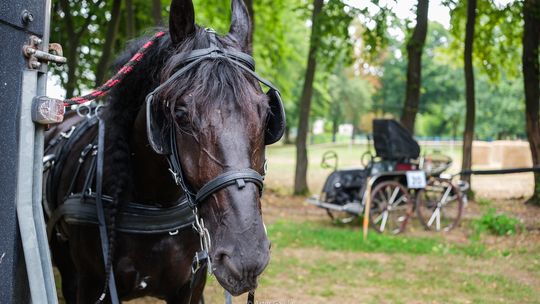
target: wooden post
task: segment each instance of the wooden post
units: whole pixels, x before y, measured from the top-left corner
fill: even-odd
[[[372,182],[373,178],[372,177],[368,177],[367,182],[367,189],[364,195],[366,196],[365,201],[366,203],[364,207],[363,228],[363,240],[366,241],[367,239],[368,232],[369,226],[369,220],[371,204],[371,194]]]

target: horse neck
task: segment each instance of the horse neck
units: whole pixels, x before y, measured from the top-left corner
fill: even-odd
[[[137,115],[131,137],[132,166],[134,175],[134,180],[135,198],[137,202],[154,205],[158,204],[164,206],[174,204],[180,197],[182,193],[180,189],[175,183],[169,171],[169,166],[165,157],[154,152],[150,146],[146,132],[146,111],[144,106]]]

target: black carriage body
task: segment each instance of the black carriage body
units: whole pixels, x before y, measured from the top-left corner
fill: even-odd
[[[378,156],[386,160],[398,160],[400,161],[413,159],[417,159],[420,154],[420,148],[418,144],[414,139],[409,131],[398,122],[396,120],[384,119],[377,119],[373,121],[373,128],[374,144],[377,156]]]
[[[362,199],[363,188],[365,187],[368,174],[368,171],[363,169],[352,169],[348,170],[341,170],[333,172],[327,179],[322,190],[324,196],[323,198],[325,202],[338,205],[344,205],[348,203],[356,202],[360,203]]]

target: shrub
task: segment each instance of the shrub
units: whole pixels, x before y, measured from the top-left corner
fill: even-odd
[[[515,234],[522,229],[523,224],[521,222],[518,218],[512,217],[502,213],[496,213],[496,210],[494,208],[490,208],[482,217],[473,221],[473,228],[477,233],[481,233],[486,231],[492,234],[501,236],[506,235],[511,235]]]

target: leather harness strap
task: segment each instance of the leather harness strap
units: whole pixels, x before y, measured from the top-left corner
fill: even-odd
[[[174,206],[166,208],[156,207],[140,204],[130,202],[123,206],[117,215],[118,219],[116,230],[123,233],[136,234],[146,234],[146,235],[167,233],[174,234],[179,230],[190,228],[194,220],[193,213],[190,207],[187,203],[187,199],[183,197]],[[62,218],[67,224],[84,225],[97,225],[98,221],[96,207],[96,194],[76,194],[68,197],[66,201],[57,208],[49,219],[47,226],[47,231],[50,239],[54,228]],[[112,198],[103,194],[102,200],[104,205],[112,204]]]
[[[206,184],[198,191],[195,199],[195,203],[198,204],[202,202],[206,199],[212,194],[222,189],[230,186],[236,184],[239,189],[245,188],[246,182],[253,182],[262,192],[263,186],[263,179],[261,175],[257,172],[252,169],[246,168],[248,169],[243,169],[227,171],[212,180]]]
[[[101,245],[102,249],[103,259],[105,267],[105,274],[109,276],[106,280],[109,284],[104,289],[102,294],[99,299],[102,303],[107,293],[107,287],[109,291],[110,297],[112,304],[118,304],[119,300],[116,287],[114,272],[114,268],[111,261],[112,257],[110,250],[109,237],[102,199],[103,195],[102,193],[103,179],[104,156],[105,136],[105,121],[100,116],[100,110],[102,107],[98,106],[95,111],[99,121],[98,128],[98,147],[96,171],[96,208],[99,227]]]

